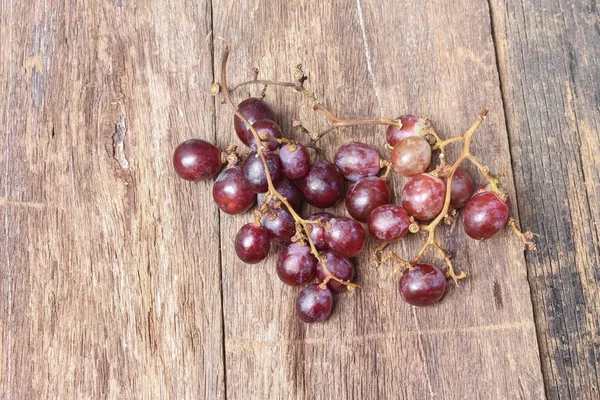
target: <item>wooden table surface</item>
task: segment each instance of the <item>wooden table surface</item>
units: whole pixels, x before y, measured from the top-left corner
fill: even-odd
[[[157,399],[517,399],[600,399],[600,15],[595,0],[462,0],[441,2],[313,1],[108,0],[104,1],[2,0],[0,8],[0,399]],[[524,252],[515,236],[506,231],[481,244],[467,238],[460,225],[440,230],[444,245],[455,252],[454,264],[470,276],[433,308],[414,309],[401,301],[392,267],[372,267],[368,254],[359,258],[359,291],[338,298],[333,316],[324,324],[307,327],[294,316],[295,289],[283,285],[274,274],[275,253],[261,265],[247,266],[235,258],[232,240],[240,226],[252,219],[251,213],[234,217],[220,213],[212,199],[211,182],[191,183],[177,179],[170,162],[174,147],[188,137],[204,138],[223,147],[236,141],[231,111],[207,94],[212,82],[218,79],[221,37],[232,43],[228,79],[233,83],[249,79],[254,66],[263,78],[290,79],[298,62],[311,74],[307,85],[333,110],[343,116],[396,116],[406,112],[429,116],[440,134],[447,137],[463,132],[486,105],[491,114],[475,136],[474,151],[492,170],[507,170],[512,213],[523,226],[540,234],[536,252]],[[290,123],[295,117],[315,129],[327,123],[310,109],[310,102],[282,89],[270,88],[265,99],[274,106],[285,135],[294,137]],[[322,141],[326,159],[331,159],[338,145],[352,139],[367,142],[386,154],[382,127],[343,128]],[[395,248],[407,256],[415,253],[422,238],[410,237]],[[237,101],[261,88],[236,92]],[[405,180],[394,177],[396,194]]]

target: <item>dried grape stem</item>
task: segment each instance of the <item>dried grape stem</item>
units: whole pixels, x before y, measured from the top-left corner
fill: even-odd
[[[261,146],[257,146],[257,153],[261,159],[267,180],[268,188],[268,193],[281,201],[286,207],[297,224],[303,229],[312,253],[323,267],[327,276],[320,285],[321,289],[325,289],[328,282],[332,280],[336,281],[346,286],[350,291],[358,286],[357,285],[337,278],[328,268],[325,261],[316,248],[313,241],[310,236],[309,226],[312,222],[306,220],[299,216],[290,204],[287,199],[276,190],[272,181],[265,156]],[[256,144],[261,142],[260,136],[244,115],[239,112],[232,100],[227,84],[226,70],[229,51],[229,44],[224,39],[225,47],[222,54],[221,73],[222,94],[226,104],[231,107],[235,115],[243,121],[253,134]],[[255,84],[261,81],[248,81]],[[242,86],[242,84],[233,87],[236,88]],[[286,87],[292,85],[282,85]]]
[[[536,250],[536,244],[532,240],[535,234],[529,231],[523,233],[517,226],[515,218],[510,217],[507,223],[516,235],[520,238],[522,242],[524,247],[530,250]]]
[[[432,148],[432,150],[440,149],[441,153],[445,153],[445,147],[450,144],[456,142],[464,140],[464,136],[457,136],[449,139],[443,140],[441,140],[438,136],[436,139],[436,143]]]
[[[292,82],[284,82],[269,80],[261,80],[255,79],[253,80],[247,81],[239,83],[233,86],[229,90],[229,92],[232,93],[241,87],[253,84],[262,85],[279,86],[284,87],[288,87],[292,88],[300,93],[304,88],[300,83]]]
[[[349,126],[382,125],[400,125],[400,120],[392,118],[369,118],[347,119],[340,118],[325,106],[315,97],[313,93],[308,90],[304,87],[304,81],[308,78],[302,73],[297,82],[288,82],[269,80],[259,80],[255,79],[239,83],[229,88],[227,86],[225,82],[222,82],[223,88],[222,92],[227,91],[231,93],[243,86],[258,84],[256,85],[270,85],[290,88],[297,92],[302,94],[310,99],[314,102],[313,110],[321,113],[327,118],[331,125],[327,128],[319,132],[310,132],[300,124],[297,124],[302,130],[308,133],[311,139],[306,145],[306,147],[315,148],[316,143],[327,134],[340,127]]]
[[[499,187],[499,175],[492,174],[487,166],[483,165],[479,161],[471,152],[471,141],[474,134],[477,129],[485,119],[489,110],[486,107],[480,114],[477,119],[466,132],[461,135],[449,139],[441,140],[436,134],[434,136],[437,142],[432,149],[440,149],[443,155],[446,145],[464,140],[462,152],[456,161],[448,168],[444,169],[444,176],[447,178],[446,183],[446,190],[444,204],[442,210],[434,220],[427,225],[419,225],[419,231],[427,233],[427,239],[416,255],[410,262],[403,259],[393,252],[388,256],[383,258],[383,260],[392,259],[404,266],[410,268],[417,264],[422,256],[429,247],[433,247],[445,261],[447,266],[447,277],[451,277],[455,282],[466,277],[466,272],[461,272],[458,276],[455,272],[448,252],[439,245],[435,238],[435,230],[441,221],[448,217],[450,209],[450,201],[454,174],[459,166],[466,160],[475,165],[489,182],[488,188],[494,193],[504,200],[507,196]],[[514,219],[510,217],[507,224],[523,242],[524,246],[530,249],[535,249],[535,245],[531,240],[535,234],[528,232],[523,232],[518,228]]]
[[[454,173],[464,160],[476,161],[475,165],[483,167],[470,152],[471,140],[474,133],[484,120],[488,112],[486,107],[480,114],[477,119],[463,135],[458,136],[464,140],[463,149],[459,157],[448,170],[446,184],[446,191],[443,209],[432,222],[421,228],[428,233],[427,239],[415,257],[410,262],[411,265],[416,265],[426,250],[431,246],[438,250],[447,263],[447,276],[452,278],[455,282],[466,277],[466,272],[461,272],[458,276],[454,271],[453,266],[446,252],[437,242],[435,238],[435,229],[444,218],[448,212],[450,206],[451,192]],[[484,167],[487,172],[486,177],[492,183],[493,179],[490,179],[489,169]],[[492,188],[498,188],[493,181]]]

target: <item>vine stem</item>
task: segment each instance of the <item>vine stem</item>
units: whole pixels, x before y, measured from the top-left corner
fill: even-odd
[[[507,223],[515,234],[520,238],[525,248],[527,248],[530,250],[536,250],[536,244],[532,240],[534,236],[540,236],[528,231],[523,233],[517,226],[516,222],[514,218],[510,217],[508,223]]]
[[[434,247],[446,262],[448,268],[447,272],[447,276],[452,278],[455,282],[466,277],[466,272],[461,272],[458,276],[455,272],[453,266],[447,253],[437,242],[435,238],[435,229],[449,212],[453,179],[454,174],[463,161],[468,160],[472,162],[477,159],[471,154],[471,141],[473,136],[477,129],[485,119],[489,110],[485,107],[481,112],[477,119],[466,132],[450,141],[450,138],[444,142],[449,143],[456,142],[460,140],[464,140],[462,152],[459,157],[445,173],[447,177],[445,198],[442,210],[432,222],[422,227],[421,230],[427,232],[427,239],[415,257],[410,261],[410,265],[416,265],[428,247]],[[487,172],[485,175],[495,189],[498,190],[493,178],[489,173],[489,169],[476,162],[475,165],[483,167]]]
[[[286,87],[302,94],[313,101],[313,110],[324,115],[330,123],[329,127],[319,132],[312,132],[303,127],[300,123],[297,124],[303,131],[309,134],[311,141],[304,146],[314,148],[317,142],[324,136],[340,127],[349,126],[382,125],[400,125],[399,119],[391,118],[356,118],[346,119],[340,118],[318,100],[313,93],[308,90],[304,87],[304,81],[308,79],[301,70],[300,64],[297,68],[298,72],[298,80],[295,82],[287,82],[272,80],[261,80],[255,79],[239,83],[229,88],[226,82],[222,80],[222,91],[224,95],[228,90],[228,96],[236,90],[244,86],[251,85],[260,85]]]
[[[471,152],[471,142],[473,135],[486,118],[489,108],[485,108],[481,112],[476,121],[461,135],[449,139],[443,140],[435,135],[436,143],[432,149],[440,149],[443,153],[446,145],[457,142],[463,141],[462,153],[450,167],[444,164],[437,172],[439,176],[446,177],[446,189],[443,208],[434,220],[426,225],[420,225],[410,232],[427,232],[427,239],[413,259],[409,261],[405,260],[393,252],[382,258],[377,254],[375,259],[386,261],[391,259],[410,269],[416,265],[429,247],[433,247],[445,261],[447,266],[446,276],[454,280],[455,284],[467,276],[464,271],[457,275],[454,270],[450,253],[439,245],[435,237],[435,231],[438,225],[449,216],[453,177],[457,169],[465,160],[470,162],[477,167],[489,182],[488,190],[498,195],[504,202],[508,196],[499,188],[499,175],[491,173],[488,167],[482,164]],[[520,239],[526,248],[535,249],[535,244],[531,241],[536,234],[529,232],[523,232],[518,228],[514,219],[510,217],[507,224]]]
[[[257,146],[257,154],[261,159],[267,180],[268,188],[268,193],[281,201],[291,214],[297,225],[301,226],[311,249],[312,254],[323,267],[326,273],[326,277],[320,285],[321,289],[325,289],[328,282],[333,280],[347,286],[350,291],[358,286],[357,285],[337,278],[328,268],[325,261],[316,248],[310,234],[309,227],[312,222],[306,220],[299,216],[290,204],[285,196],[281,195],[275,188],[269,171],[267,162],[263,151],[262,146]],[[243,121],[252,133],[257,144],[261,142],[259,134],[245,116],[238,111],[231,98],[230,90],[228,89],[227,82],[226,70],[229,52],[229,43],[224,40],[225,46],[222,54],[221,71],[222,94],[226,104],[231,107],[235,115]],[[250,81],[255,84],[258,81]],[[238,84],[235,88],[241,87]]]
[[[292,82],[285,82],[269,80],[263,80],[253,79],[253,80],[242,82],[235,85],[230,88],[229,89],[230,94],[241,87],[253,84],[274,86],[289,87],[294,89],[300,93],[304,88],[300,83]]]
[[[441,140],[438,136],[436,144],[432,147],[432,150],[440,149],[441,153],[445,153],[445,146],[446,146],[452,143],[464,140],[463,136],[461,135],[462,136],[458,136],[444,140]]]

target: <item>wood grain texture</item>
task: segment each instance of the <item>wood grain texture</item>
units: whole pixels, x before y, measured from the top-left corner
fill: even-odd
[[[251,215],[221,218],[226,376],[227,398],[309,398],[337,398],[354,399],[377,398],[544,398],[544,393],[523,252],[518,242],[506,232],[484,244],[468,240],[458,224],[453,235],[445,228],[441,234],[448,248],[456,251],[455,265],[468,270],[471,277],[457,288],[452,288],[440,305],[425,309],[413,309],[401,301],[391,267],[373,268],[367,255],[360,258],[358,272],[361,289],[353,295],[338,295],[335,312],[325,325],[309,326],[300,323],[293,314],[296,289],[283,286],[274,273],[276,254],[259,266],[246,266],[235,258],[232,241],[238,229],[251,219]],[[251,67],[259,67],[263,78],[289,79],[299,61],[311,75],[310,86],[328,106],[346,116],[394,116],[407,112],[429,115],[443,136],[455,135],[468,127],[484,105],[493,110],[475,141],[474,152],[495,170],[511,170],[510,158],[487,3],[483,1],[428,5],[400,2],[386,3],[364,0],[327,5],[314,2],[279,2],[275,3],[220,1],[213,4],[214,36],[228,38],[233,44],[230,60],[230,84],[248,79]],[[265,99],[274,106],[285,133],[291,136],[290,121],[296,117],[315,129],[325,124],[310,111],[310,103],[289,92],[270,88]],[[365,141],[383,152],[384,128],[349,128],[327,137],[322,144],[326,158],[331,160],[337,147],[350,138]],[[221,147],[236,140],[232,128],[232,110],[217,106],[217,139]],[[421,240],[414,236],[396,247],[401,254],[415,254]],[[402,180],[398,179],[394,184],[398,199]],[[344,214],[343,204],[333,209]],[[510,177],[506,182],[514,197]],[[258,94],[259,87],[244,94]]]
[[[459,1],[431,4],[371,1],[311,2],[116,0],[95,2],[2,0],[0,6],[0,399],[60,398],[305,399],[480,398],[600,398],[600,288],[600,188],[600,45],[599,12],[594,1]],[[295,64],[302,62],[316,96],[343,116],[393,116],[408,112],[429,115],[441,136],[455,135],[467,128],[484,105],[492,111],[475,138],[474,151],[492,169],[513,171],[505,181],[513,199],[512,210],[528,228],[541,233],[540,251],[524,256],[515,238],[506,232],[482,244],[467,239],[459,226],[441,229],[442,243],[455,252],[454,263],[471,274],[436,307],[415,310],[401,301],[391,267],[373,268],[367,255],[358,259],[359,291],[338,296],[333,317],[324,325],[306,326],[293,315],[296,290],[283,285],[274,274],[276,251],[263,265],[246,266],[234,256],[233,237],[252,216],[221,216],[211,198],[211,182],[193,184],[181,181],[172,173],[171,154],[177,143],[189,137],[204,138],[223,146],[236,141],[230,112],[207,95],[220,54],[219,36],[231,41],[230,83],[248,79],[251,67],[259,67],[263,78],[291,79]],[[326,126],[310,109],[310,103],[290,92],[270,88],[266,97],[276,111],[286,136],[298,137],[289,124],[296,117],[315,129]],[[367,142],[385,154],[383,128],[346,128],[322,140],[325,158],[331,160],[337,147],[351,138]],[[395,247],[406,256],[416,253],[420,239],[413,236]],[[404,180],[393,178],[397,201]],[[238,100],[260,89],[235,92]],[[345,215],[343,204],[333,210]]]
[[[0,214],[2,229],[0,273],[0,399],[82,398],[224,398],[224,386],[218,233],[218,215],[211,202],[210,183],[190,184],[179,180],[172,171],[171,154],[177,143],[190,136],[214,140],[213,99],[204,95],[212,80],[212,50],[205,37],[210,30],[210,5],[205,2],[130,1],[122,0],[110,2],[36,1],[2,1],[0,11],[0,121],[2,139],[0,145]]]
[[[540,251],[527,254],[529,277],[532,289],[539,343],[548,397],[555,399],[600,399],[600,76],[600,14],[595,1],[551,1],[521,0],[508,2],[492,0],[491,4],[501,77],[517,187],[520,216],[523,223],[540,234]]]

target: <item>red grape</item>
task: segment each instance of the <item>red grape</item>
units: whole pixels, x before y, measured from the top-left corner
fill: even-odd
[[[475,190],[473,196],[484,192],[488,192],[492,191],[492,188],[489,182],[481,185]],[[510,199],[507,195],[503,200],[510,209]]]
[[[255,264],[265,259],[269,253],[270,245],[269,234],[265,227],[256,225],[252,223],[248,223],[239,230],[234,241],[234,245],[237,256],[244,262],[250,264]]]
[[[262,221],[264,226],[267,230],[272,241],[277,244],[290,244],[292,238],[296,232],[295,221],[290,213],[286,209],[283,208],[279,209],[271,209],[263,216]]]
[[[321,289],[318,284],[313,284],[304,288],[296,297],[296,311],[299,318],[306,323],[316,323],[324,321],[328,318],[332,311],[333,307],[333,295],[329,289]]]
[[[458,210],[465,206],[466,204],[472,196],[474,191],[474,185],[472,180],[469,174],[465,170],[461,168],[457,168],[454,173],[452,181],[450,205],[453,209]]]
[[[351,181],[356,181],[364,177],[377,175],[380,169],[380,157],[377,151],[366,144],[358,142],[348,142],[341,146],[335,154],[335,164],[343,174],[345,178]]]
[[[442,211],[445,198],[446,186],[443,180],[426,173],[422,173],[411,178],[409,182],[404,186],[402,194],[402,205],[409,214],[420,220],[428,220],[434,218]]]
[[[340,257],[330,252],[325,252],[322,256],[329,271],[337,278],[347,282],[352,282],[355,275],[355,269],[351,261],[346,258]],[[330,278],[327,284],[327,287],[334,292],[342,292],[347,290],[347,286]],[[326,278],[327,274],[321,263],[318,263],[316,268],[317,278],[322,283]]]
[[[509,217],[509,209],[507,203],[501,199],[498,195],[492,192],[481,192],[475,194],[467,203],[463,211],[463,221],[465,232],[471,237],[478,240],[487,239],[492,237],[506,225]]]
[[[427,126],[424,120],[414,115],[403,115],[398,118],[403,126],[399,127],[396,125],[389,125],[386,132],[387,142],[392,146],[394,146],[407,137],[416,136],[420,136],[423,131]]]
[[[186,180],[193,181],[205,180],[216,174],[221,168],[222,164],[221,151],[214,145],[206,141],[199,139],[190,139],[179,144],[174,153],[173,158],[173,163],[175,170],[180,177]]]
[[[281,147],[279,154],[281,160],[283,171],[286,177],[293,180],[304,177],[310,171],[310,157],[306,147],[298,143],[293,143],[291,144],[287,144]]]
[[[387,204],[375,208],[371,213],[368,219],[368,228],[370,233],[375,239],[385,243],[393,242],[398,240],[403,237],[408,233],[411,222],[407,211],[399,205],[391,204]]]
[[[267,178],[265,173],[264,166],[261,159],[256,152],[251,152],[245,161],[242,168],[243,176],[243,181],[247,188],[254,192],[259,193],[267,192],[268,188]],[[273,184],[278,183],[281,177],[281,164],[278,154],[267,152],[264,154]]]
[[[252,125],[257,132],[260,138],[265,140],[261,140],[261,144],[264,146],[267,146],[267,150],[271,151],[275,151],[280,145],[277,141],[272,139],[278,139],[282,138],[282,133],[279,125],[275,122],[269,119],[262,119],[253,123]],[[253,134],[251,130],[248,130],[248,136],[247,141],[249,145],[253,150],[257,150],[256,142]],[[265,135],[267,139],[265,139]]]
[[[325,230],[325,239],[330,251],[342,257],[350,258],[356,256],[361,252],[365,242],[366,235],[364,229],[360,223],[348,217],[335,217],[330,220],[330,228]]]
[[[322,226],[314,224],[310,224],[309,230],[311,239],[318,250],[327,250],[328,246],[325,237],[325,228]],[[326,212],[319,212],[311,215],[308,219],[309,221],[313,221],[321,218],[322,223],[325,224],[331,220],[335,216],[331,214]]]
[[[413,136],[404,139],[394,146],[391,155],[391,159],[393,167],[399,173],[404,176],[410,177],[426,171],[431,161],[431,148],[428,142],[421,137],[411,137]]]
[[[255,193],[246,188],[243,182],[242,175],[242,168],[239,166],[233,166],[225,169],[217,178],[213,186],[213,197],[216,203],[223,212],[230,214],[237,214],[242,213],[249,209],[255,202],[257,197]]]
[[[238,111],[247,119],[250,124],[254,124],[256,121],[265,119],[270,120],[274,120],[274,114],[268,105],[261,99],[249,97],[238,104]],[[234,119],[234,128],[238,137],[245,145],[249,146],[248,139],[249,129],[243,121],[239,117],[235,116]]]
[[[446,278],[442,271],[436,266],[428,264],[416,264],[412,270],[405,271],[399,282],[399,289],[402,296],[407,303],[416,306],[425,306],[433,304],[439,301],[444,295],[446,288]]]
[[[391,197],[391,192],[384,178],[369,176],[361,179],[352,185],[346,195],[345,202],[346,208],[351,216],[355,219],[361,222],[367,222],[367,221],[372,210],[381,205],[390,203]]]
[[[301,186],[301,190],[306,201],[310,204],[320,208],[327,208],[333,206],[342,198],[344,189],[344,183],[343,176],[336,166],[326,161],[320,161],[312,165],[311,171],[302,179]]]
[[[317,261],[316,257],[312,254],[309,246],[303,245],[291,244],[283,249],[279,256],[276,267],[276,271],[279,278],[286,284],[292,286],[300,286],[309,282],[314,276],[316,271]]]

